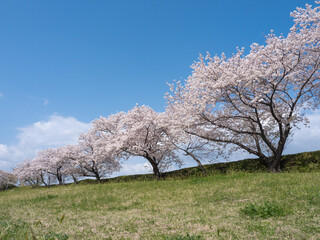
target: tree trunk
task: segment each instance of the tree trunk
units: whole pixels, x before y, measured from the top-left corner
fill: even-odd
[[[207,173],[204,167],[201,162],[196,160],[196,161],[198,164],[201,170],[203,175],[206,176],[207,174]]]
[[[98,169],[94,168],[92,168],[92,171],[95,176],[96,179],[98,183],[101,183],[101,177],[99,173]]]
[[[147,156],[144,157],[149,161],[152,166],[155,177],[158,181],[159,179],[160,181],[161,175],[157,162],[152,158],[154,157],[150,157],[148,154]]]
[[[157,165],[152,165],[153,169],[153,171],[157,180],[160,180],[161,176],[161,174]]]
[[[94,161],[92,161],[92,172],[95,176],[98,183],[101,183],[101,177],[99,173],[99,171],[96,165],[96,162]]]
[[[78,182],[77,178],[72,174],[71,175],[73,180],[76,185]]]
[[[193,154],[187,151],[185,151],[187,155],[191,156],[197,163],[203,174],[205,176],[207,175],[206,171],[200,160]]]
[[[270,160],[270,161],[268,165],[268,170],[271,172],[277,173],[281,172],[281,164],[280,166],[281,159],[285,145],[287,139],[289,135],[291,129],[290,124],[287,124],[285,128],[285,129],[284,133],[280,135],[280,140],[279,138],[278,146],[275,152],[274,151],[274,155]],[[280,132],[281,134],[281,131]]]
[[[56,175],[58,182],[59,185],[63,185],[63,178],[60,172],[58,170]]]
[[[63,185],[63,183],[62,176],[57,176],[58,181],[59,185]]]
[[[56,171],[56,174],[59,185],[63,185],[63,177],[61,172],[62,166],[59,166]]]
[[[277,154],[271,158],[269,158],[267,163],[267,167],[270,172],[277,173],[281,172],[280,162],[281,158],[281,155]]]
[[[49,185],[45,182],[43,174],[41,172],[40,176],[43,183],[47,188],[48,186]]]
[[[99,174],[98,173],[94,174],[96,175],[96,180],[99,182],[97,183],[101,183],[101,179]]]

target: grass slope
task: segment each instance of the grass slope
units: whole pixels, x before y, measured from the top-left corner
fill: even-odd
[[[295,164],[285,163],[290,171],[277,174],[262,172],[245,172],[240,169],[229,168],[228,174],[219,173],[205,177],[192,176],[187,179],[169,179],[165,181],[136,181],[115,183],[111,181],[107,184],[85,184],[33,189],[28,187],[17,188],[0,193],[0,239],[124,239],[157,239],[161,240],[214,239],[320,239],[320,171],[312,171],[319,168],[311,166],[318,165],[312,161],[302,168],[307,172],[297,172],[297,166],[302,158],[291,159],[296,155],[289,157]],[[304,156],[315,153],[305,153]]]
[[[281,168],[283,172],[303,172],[320,171],[320,151],[314,151],[312,152],[307,152],[295,154],[285,155],[282,157],[281,164]],[[222,163],[218,163],[203,165],[208,175],[231,173],[240,172],[256,172],[267,172],[267,169],[259,159],[247,159],[238,161]],[[202,173],[199,167],[191,167],[189,168],[184,168],[182,169],[164,173],[163,176],[166,179],[186,179],[186,178],[202,176]],[[105,179],[104,182],[116,182],[139,181],[154,180],[154,174],[142,174],[140,175],[132,175],[116,177],[111,179]],[[84,183],[91,183],[96,182],[93,180],[85,180]]]

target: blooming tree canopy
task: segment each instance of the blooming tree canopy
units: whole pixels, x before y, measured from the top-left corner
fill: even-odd
[[[67,145],[57,148],[56,151],[57,157],[58,157],[62,165],[62,171],[63,175],[67,178],[72,178],[72,180],[76,183],[77,183],[79,178],[83,176],[83,170],[80,165],[81,161],[84,156],[84,154],[82,148],[78,145]]]
[[[16,184],[16,180],[15,176],[11,173],[0,170],[0,191],[3,190],[9,189],[7,188],[11,185],[12,185]]]
[[[46,179],[47,175],[45,171],[38,165],[36,160],[35,159],[29,160],[31,159],[26,159],[25,161],[18,164],[15,168],[13,172],[13,173],[19,181],[21,186],[22,185],[26,185],[37,186],[43,184],[47,186],[48,186],[50,181],[49,180],[50,178]]]
[[[193,72],[183,85],[178,82],[175,86],[171,84],[173,95],[167,96],[168,102],[168,109],[178,115],[179,123],[188,133],[213,142],[217,150],[226,149],[227,145],[231,151],[241,149],[257,156],[262,159],[270,171],[280,171],[280,159],[288,139],[299,122],[308,122],[304,115],[308,111],[313,110],[319,107],[320,89],[320,12],[318,6],[314,8],[308,4],[305,8],[299,8],[291,14],[294,19],[294,24],[287,36],[277,36],[271,32],[266,38],[266,45],[260,45],[256,43],[252,44],[250,52],[246,55],[243,49],[239,50],[232,57],[227,58],[223,53],[221,57],[216,56],[212,57],[208,54],[205,58],[200,56],[199,60],[192,65]]]
[[[177,156],[175,152],[176,147],[171,144],[166,134],[166,129],[161,121],[162,113],[158,113],[149,107],[144,105],[142,106],[136,106],[126,114],[126,115],[122,120],[122,125],[125,131],[125,135],[123,143],[124,151],[130,156],[141,156],[148,160],[151,165],[156,178],[159,179],[161,176],[161,172],[169,168],[173,164],[179,166],[183,165],[181,161]]]
[[[119,159],[119,146],[115,145],[112,145],[112,137],[114,137],[114,132],[109,129],[111,129],[110,125],[112,125],[113,115],[109,119],[109,120],[102,117],[93,121],[93,126],[90,131],[86,133],[81,135],[79,139],[79,143],[81,147],[83,152],[79,160],[80,166],[83,170],[83,176],[91,177],[95,177],[99,182],[106,174],[110,174],[116,171],[119,171],[121,167]]]
[[[174,151],[174,146],[169,142],[163,126],[161,123],[161,114],[157,113],[148,106],[135,106],[133,109],[126,113],[120,113],[112,115],[107,118],[101,117],[93,123],[97,138],[94,144],[104,151],[107,149],[112,149],[120,156],[124,158],[128,158],[131,156],[138,156],[143,157],[148,160],[151,165],[156,178],[159,179],[161,176],[161,172],[168,168],[173,164],[181,165],[181,161],[177,157]]]

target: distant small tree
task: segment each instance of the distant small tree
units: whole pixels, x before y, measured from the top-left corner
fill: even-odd
[[[24,162],[19,164],[14,170],[14,173],[19,180],[21,185],[26,185],[37,186],[41,185],[48,186],[57,182],[61,185],[65,183],[65,179],[72,175],[75,175],[76,171],[76,167],[75,162],[71,162],[66,156],[70,150],[69,145],[64,147],[56,148],[52,148],[40,151],[37,153],[36,157],[30,160],[28,159]]]
[[[17,180],[15,176],[14,175],[14,174],[0,170],[0,191],[5,190],[6,190],[10,187],[16,184],[17,182]]]
[[[20,185],[23,186],[39,186],[42,184],[41,181],[41,174],[45,174],[45,172],[42,172],[38,169],[40,168],[35,168],[36,165],[34,165],[32,160],[28,159],[26,159],[26,160],[20,163],[14,168],[13,173],[18,180]],[[46,182],[45,185],[47,185]]]

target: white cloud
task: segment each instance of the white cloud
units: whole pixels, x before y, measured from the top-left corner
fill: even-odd
[[[0,158],[8,155],[9,151],[8,146],[3,144],[0,144]]]
[[[49,100],[46,98],[44,98],[43,101],[43,106],[45,106],[49,105]]]
[[[48,121],[40,121],[28,126],[18,129],[20,132],[17,137],[19,140],[19,145],[25,147],[34,148],[37,146],[59,146],[67,144],[72,144],[77,142],[78,136],[89,128],[90,124],[81,122],[76,119],[72,117],[64,117],[56,115],[52,115]]]
[[[50,147],[56,147],[69,144],[76,144],[78,139],[79,135],[89,129],[90,124],[88,123],[81,122],[76,119],[72,117],[64,117],[57,115],[53,115],[46,121],[39,121],[25,127],[18,128],[19,132],[17,136],[17,144],[9,146],[0,144],[0,169],[4,169],[9,170],[8,168],[13,167],[19,162],[25,159],[34,157],[37,151]]]
[[[150,170],[148,166],[149,163],[147,162],[143,163],[135,163],[137,164],[129,163],[123,164],[122,169],[118,172],[113,174],[113,176],[127,175],[142,174],[150,173]]]
[[[4,94],[0,92],[0,98],[3,98],[4,96]]]
[[[309,127],[306,127],[301,124],[301,129],[300,130],[296,129],[293,136],[292,140],[288,145],[285,151],[285,153],[296,153],[308,151],[313,151],[320,150],[320,111],[318,111],[313,114],[307,116],[310,122]]]

